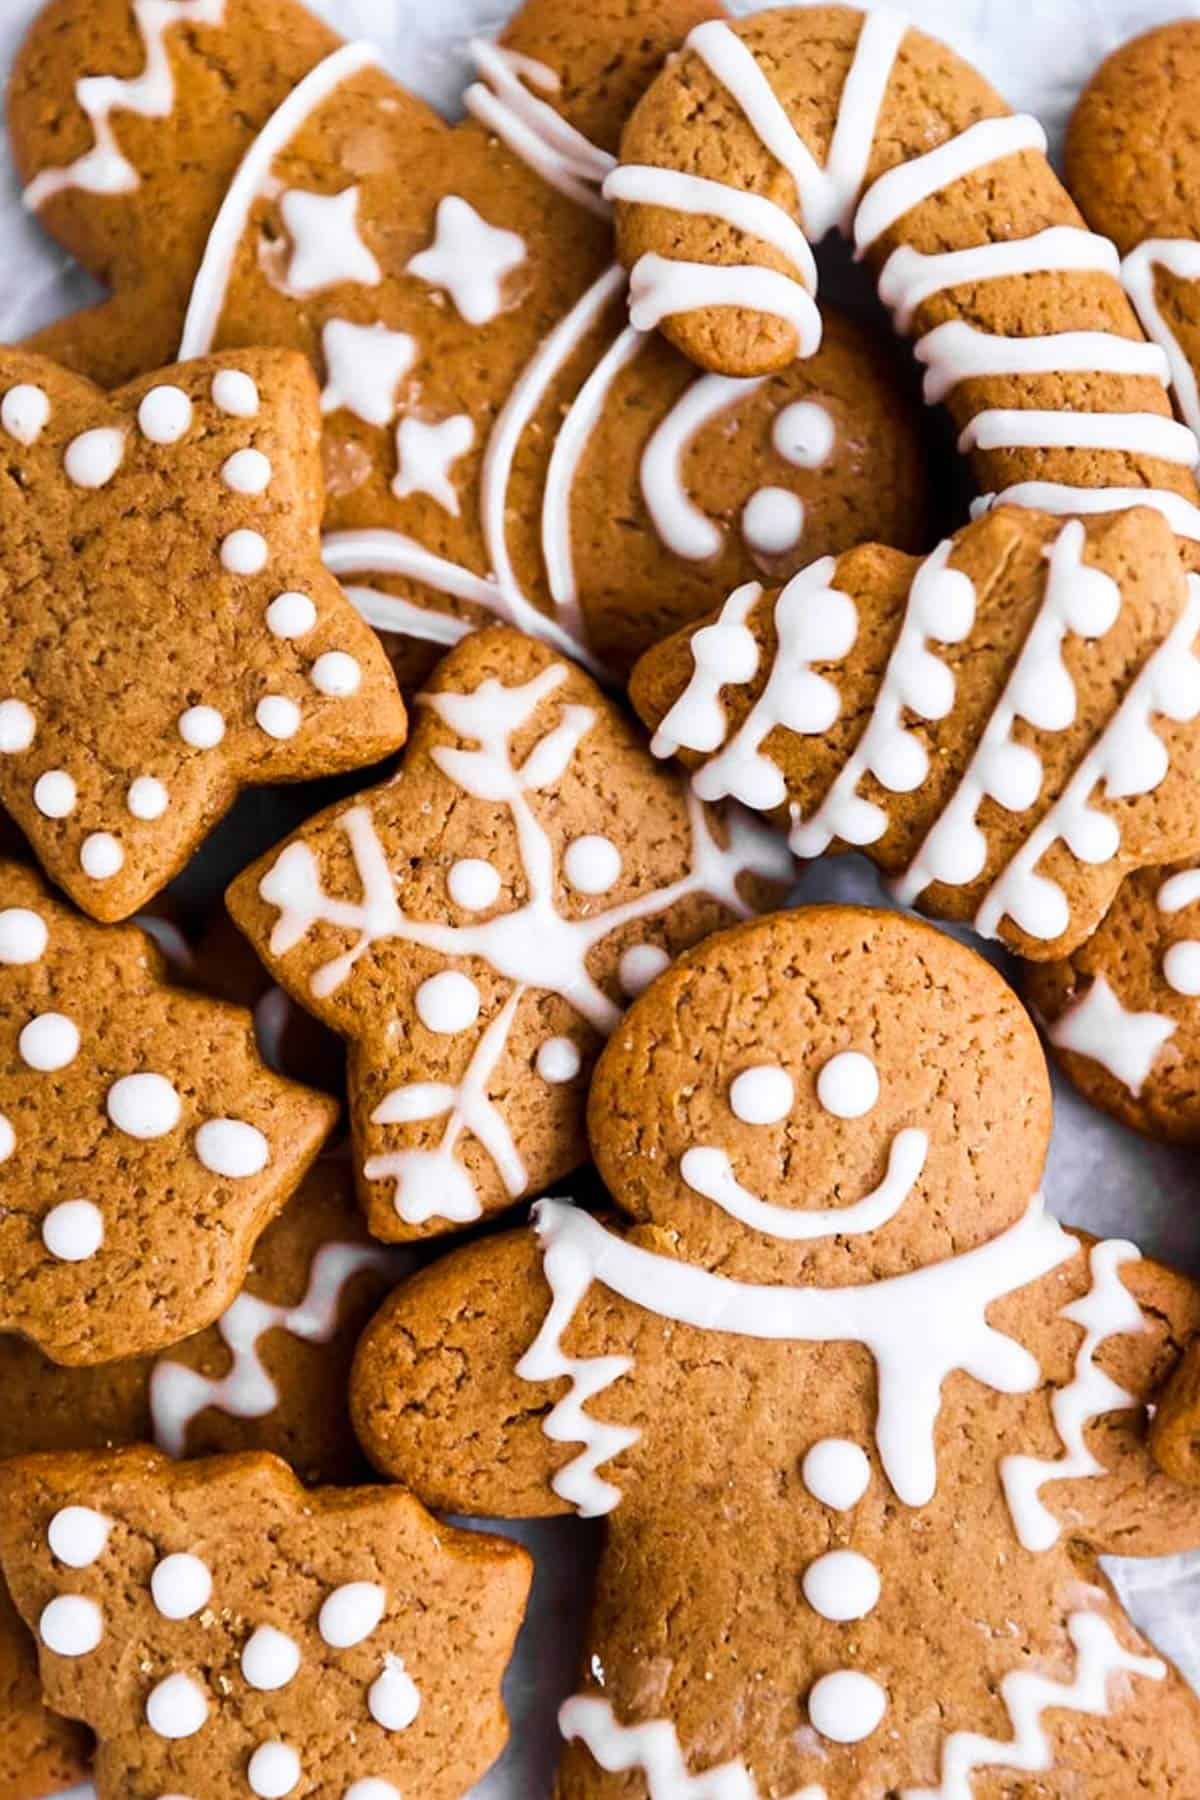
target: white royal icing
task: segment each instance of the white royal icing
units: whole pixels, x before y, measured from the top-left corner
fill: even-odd
[[[147,1142],[165,1136],[178,1125],[182,1110],[179,1094],[171,1082],[159,1073],[145,1072],[119,1078],[109,1087],[106,1098],[106,1110],[111,1123],[125,1134]]]
[[[27,383],[17,385],[6,391],[0,404],[0,424],[7,435],[28,448],[35,443],[48,422],[51,410],[48,397],[41,387]]]
[[[313,664],[309,672],[309,679],[316,690],[327,697],[344,698],[356,693],[361,685],[362,675],[361,666],[355,658],[345,652],[333,650],[323,653]]]
[[[776,1123],[788,1115],[794,1103],[794,1082],[786,1070],[775,1065],[759,1065],[743,1071],[731,1082],[729,1093],[730,1107],[737,1118],[743,1122],[758,1125]]]
[[[91,1566],[104,1553],[111,1529],[111,1521],[95,1509],[79,1505],[71,1505],[57,1511],[51,1519],[47,1531],[47,1542],[55,1558],[66,1566],[75,1569]]]
[[[839,1744],[858,1743],[872,1734],[881,1724],[887,1709],[887,1695],[883,1687],[870,1676],[856,1670],[840,1669],[821,1676],[809,1692],[807,1703],[810,1724],[826,1739]]]
[[[369,425],[386,428],[396,416],[400,385],[412,368],[418,353],[417,341],[407,333],[393,331],[381,322],[364,326],[341,318],[328,321],[322,329],[322,346],[327,378],[321,397],[322,411],[328,414],[344,408]]]
[[[48,1012],[34,1016],[22,1029],[18,1038],[18,1054],[28,1068],[43,1073],[56,1072],[70,1065],[78,1054],[81,1041],[79,1029],[73,1020],[58,1012]]]
[[[599,190],[616,160],[591,142],[531,89],[555,95],[561,86],[557,73],[530,57],[476,38],[467,47],[481,80],[468,87],[464,97],[465,109],[550,185],[587,209],[607,218],[610,209]]]
[[[851,1549],[826,1552],[812,1561],[805,1570],[802,1579],[802,1591],[810,1606],[822,1617],[832,1622],[848,1622],[864,1618],[874,1610],[880,1598],[881,1584],[878,1568],[868,1558]]]
[[[1191,281],[1200,275],[1200,246],[1193,240],[1152,238],[1143,242],[1127,255],[1121,265],[1121,278],[1147,335],[1166,357],[1170,380],[1182,417],[1193,432],[1200,432],[1200,401],[1195,372],[1179,341],[1169,326],[1157,300],[1155,269],[1162,267],[1176,277]]]
[[[403,418],[397,431],[398,472],[392,483],[392,491],[400,499],[416,494],[427,495],[452,516],[459,517],[461,509],[457,489],[450,471],[458,460],[470,450],[475,441],[475,425],[468,415],[457,415],[431,425],[414,416]]]
[[[582,1066],[582,1057],[578,1048],[569,1038],[559,1036],[548,1039],[539,1048],[535,1065],[538,1075],[550,1085],[560,1085],[572,1081],[579,1073]]]
[[[148,1725],[155,1734],[170,1741],[187,1739],[199,1732],[207,1721],[209,1708],[205,1691],[194,1678],[182,1673],[176,1673],[161,1681],[152,1689],[146,1701],[145,1714]]]
[[[290,641],[304,636],[316,626],[317,610],[309,595],[290,590],[277,596],[271,601],[266,611],[266,623],[272,635],[284,641]]]
[[[178,720],[178,730],[183,741],[193,748],[204,750],[215,748],[223,740],[226,729],[224,719],[218,710],[208,705],[197,705],[184,712]]]
[[[61,770],[45,772],[35,783],[33,795],[35,806],[46,817],[60,819],[69,816],[75,806],[77,795],[75,782],[69,774]]]
[[[619,849],[610,839],[600,834],[586,834],[569,841],[563,855],[563,872],[567,882],[577,892],[586,895],[594,895],[606,892],[616,884],[622,872],[622,857]]]
[[[1048,1040],[1057,1047],[1099,1063],[1136,1097],[1145,1085],[1163,1047],[1178,1030],[1178,1021],[1152,1011],[1134,1012],[1126,1009],[1103,974],[1096,974],[1084,994],[1047,1028]]]
[[[758,555],[768,558],[781,556],[794,549],[803,535],[805,512],[803,500],[789,490],[772,486],[759,489],[751,498],[743,510],[741,522],[743,536],[749,548]]]
[[[458,905],[469,911],[484,911],[494,905],[500,894],[501,880],[499,871],[488,861],[476,858],[466,858],[455,862],[447,874],[447,889],[451,899]]]
[[[504,284],[507,277],[524,263],[528,253],[524,239],[516,233],[490,225],[469,202],[456,195],[447,195],[438,203],[432,244],[409,260],[406,271],[426,283],[448,293],[458,313],[467,323],[478,326],[491,322],[505,309]]]
[[[378,286],[384,277],[378,261],[362,239],[358,213],[360,189],[353,185],[336,194],[327,195],[296,189],[287,190],[279,200],[280,215],[291,239],[292,251],[284,279],[284,289],[291,297],[304,298],[333,286],[349,285]]]
[[[14,698],[7,698],[0,702],[0,754],[17,754],[29,749],[36,735],[36,723],[33,713],[26,703]]]
[[[80,848],[79,859],[82,870],[91,880],[106,881],[114,877],[124,865],[124,851],[119,841],[109,832],[95,832],[85,838]]]
[[[332,1648],[345,1649],[361,1643],[377,1629],[384,1615],[387,1597],[384,1589],[377,1584],[360,1581],[341,1586],[328,1595],[322,1604],[318,1617],[318,1630],[324,1642]]]
[[[368,1710],[376,1723],[389,1732],[397,1732],[407,1729],[417,1717],[421,1703],[419,1690],[407,1671],[401,1658],[394,1655],[387,1655],[383,1670],[371,1685],[367,1695]]]
[[[1200,995],[1200,941],[1193,939],[1180,939],[1169,945],[1163,956],[1162,970],[1164,978],[1173,991],[1189,999]],[[1157,904],[1159,911],[1169,916],[1200,901],[1200,869],[1181,870],[1166,880],[1158,890]]]
[[[683,478],[683,458],[700,431],[762,386],[763,379],[742,380],[709,374],[692,383],[652,433],[641,458],[639,475],[642,494],[660,540],[677,556],[690,561],[704,561],[718,555],[724,540],[723,530],[694,504],[688,493]]]
[[[594,1695],[578,1695],[565,1702],[559,1712],[559,1728],[565,1740],[582,1742],[602,1769],[614,1773],[635,1771],[645,1776],[648,1800],[766,1800],[740,1758],[690,1776],[674,1725],[664,1718],[629,1727],[619,1724],[609,1701]],[[811,1786],[792,1796],[790,1800],[827,1800],[824,1788]]]
[[[777,453],[793,466],[810,470],[824,466],[832,455],[836,440],[836,428],[832,416],[824,406],[814,401],[795,401],[781,409],[772,426],[772,444]]]
[[[242,1673],[249,1686],[260,1692],[275,1692],[287,1686],[299,1670],[302,1658],[300,1648],[291,1637],[269,1625],[258,1626],[243,1648],[241,1659]]]
[[[302,717],[298,706],[290,697],[283,695],[266,695],[258,703],[255,710],[256,723],[266,736],[275,741],[284,742],[294,737],[300,728]]]
[[[218,410],[229,416],[241,418],[252,418],[257,416],[260,408],[260,398],[257,386],[251,377],[243,371],[225,369],[217,372],[211,383],[211,397]]]
[[[196,1132],[194,1140],[195,1152],[202,1165],[212,1173],[232,1179],[244,1179],[259,1174],[271,1159],[269,1141],[260,1130],[244,1121],[231,1118],[206,1120]]]
[[[157,1563],[151,1575],[151,1594],[156,1610],[166,1619],[179,1621],[193,1617],[207,1606],[212,1595],[213,1583],[211,1571],[201,1559],[189,1553],[172,1553]]]
[[[141,776],[135,778],[127,790],[126,803],[131,815],[143,821],[152,822],[163,816],[169,806],[169,793],[164,784],[154,777]]]
[[[632,999],[640,996],[669,965],[670,957],[665,948],[654,944],[637,944],[623,952],[618,965],[618,979],[623,992]]]
[[[820,1104],[826,1112],[843,1119],[858,1118],[871,1111],[878,1101],[880,1086],[877,1068],[872,1059],[860,1052],[849,1051],[837,1054],[824,1064],[817,1077],[817,1096]]]
[[[235,453],[228,458],[221,470],[221,478],[225,486],[235,493],[257,496],[265,492],[272,478],[272,466],[268,458],[261,452],[251,447]]]
[[[248,1762],[246,1774],[251,1791],[262,1800],[282,1800],[293,1791],[301,1779],[302,1767],[298,1754],[292,1747],[279,1740],[270,1740],[262,1743],[255,1749]]]
[[[98,1647],[104,1635],[103,1615],[98,1604],[90,1598],[65,1593],[54,1598],[43,1608],[39,1620],[38,1632],[42,1643],[56,1655],[72,1658],[88,1655]]]
[[[15,907],[0,910],[0,964],[12,966],[30,965],[39,961],[46,950],[49,938],[48,927],[40,915],[31,909]]]
[[[89,1200],[78,1199],[58,1203],[43,1219],[41,1231],[44,1246],[58,1260],[73,1263],[89,1260],[101,1247],[104,1237],[104,1221],[99,1208]]]
[[[78,487],[93,490],[104,487],[115,475],[124,456],[125,432],[117,427],[98,427],[80,434],[68,444],[64,453],[64,468],[69,480]]]
[[[871,1474],[869,1460],[861,1447],[848,1440],[830,1438],[817,1441],[806,1454],[801,1469],[802,1480],[808,1492],[821,1503],[837,1511],[846,1511],[856,1505],[866,1492]]]
[[[190,428],[194,414],[192,401],[186,392],[174,385],[160,385],[150,390],[141,401],[138,413],[139,430],[147,440],[157,445],[168,446],[180,441]]]
[[[269,559],[269,546],[261,533],[247,528],[239,528],[225,537],[221,544],[220,557],[222,565],[228,572],[241,576],[251,576],[261,573]]]
[[[688,1149],[680,1159],[680,1172],[686,1184],[741,1223],[784,1241],[805,1241],[859,1234],[876,1230],[893,1218],[909,1197],[923,1169],[928,1151],[928,1134],[911,1127],[896,1134],[889,1145],[887,1172],[877,1188],[854,1204],[827,1207],[811,1211],[766,1202],[737,1182],[727,1152],[715,1147],[699,1146]]]

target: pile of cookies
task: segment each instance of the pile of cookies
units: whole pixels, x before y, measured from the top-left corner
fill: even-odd
[[[12,150],[30,209],[112,297],[0,355],[0,1026],[0,1800],[37,1800],[88,1777],[102,1800],[459,1800],[508,1741],[501,1687],[530,1595],[527,1551],[439,1517],[605,1519],[604,1547],[555,1790],[560,1800],[1193,1800],[1200,1791],[1200,1698],[1127,1618],[1100,1559],[1200,1549],[1200,1287],[1181,1274],[1055,1222],[1039,1188],[1053,1121],[1039,1028],[1095,1103],[1155,1136],[1200,1142],[1200,241],[1188,100],[1200,25],[1169,26],[1114,53],[1076,109],[1063,186],[1035,118],[1014,115],[976,70],[889,11],[813,5],[728,20],[717,0],[528,0],[497,42],[474,42],[464,122],[452,128],[293,0],[49,0],[20,51],[8,94]],[[955,432],[980,497],[940,538],[935,436],[890,337],[819,302],[815,244],[847,238]],[[873,860],[901,908],[782,908],[801,862],[853,848]],[[206,919],[169,891],[248,787],[268,792],[234,827],[254,854]],[[1018,987],[911,907],[1011,950]],[[279,783],[338,781],[288,807]]]

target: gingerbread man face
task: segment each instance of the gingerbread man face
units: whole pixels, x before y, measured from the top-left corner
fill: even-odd
[[[714,583],[790,572],[813,555],[868,535],[912,545],[922,529],[923,462],[911,408],[870,335],[834,320],[824,349],[766,381],[705,381],[657,335],[626,326],[604,183],[624,118],[665,55],[714,8],[705,0],[579,10],[564,0],[530,0],[499,45],[476,43],[466,122],[452,128],[393,82],[364,46],[344,46],[291,0],[196,0],[170,13],[148,0],[56,0],[33,29],[14,82],[13,141],[30,202],[65,244],[118,291],[109,308],[56,328],[41,341],[55,355],[108,380],[145,366],[144,315],[174,333],[161,358],[261,342],[298,348],[310,357],[324,388],[328,560],[410,679],[472,627],[496,615],[621,672],[643,647],[703,608]]]

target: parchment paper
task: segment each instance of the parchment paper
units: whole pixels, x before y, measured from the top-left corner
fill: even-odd
[[[1057,149],[1075,96],[1105,55],[1133,33],[1200,8],[1177,0],[909,0],[908,15],[977,63],[1015,107],[1038,115]],[[1051,1208],[1062,1219],[1102,1235],[1131,1237],[1148,1251],[1200,1274],[1200,1170],[1195,1155],[1148,1143],[1100,1116],[1059,1080],[1056,1130],[1045,1185]],[[541,1800],[549,1793],[557,1744],[556,1705],[571,1690],[598,1540],[597,1528],[558,1520],[549,1524],[500,1527],[530,1545],[538,1561],[533,1605],[506,1688],[514,1739],[502,1762],[474,1789],[474,1800]],[[307,0],[347,37],[364,36],[381,46],[397,76],[453,117],[469,70],[461,45],[469,35],[493,33],[514,8],[487,0]],[[10,340],[95,297],[97,291],[45,238],[23,211],[7,158],[0,190],[0,340]],[[1200,1554],[1154,1562],[1109,1562],[1134,1619],[1200,1690],[1200,1559]],[[189,873],[188,893],[218,895],[226,877],[315,807],[311,789],[300,794],[248,796]],[[879,887],[866,864],[850,858],[809,872],[798,893],[803,899],[842,897],[880,903]],[[0,65],[6,75],[12,54],[41,0],[1,0]],[[92,1800],[92,1789],[76,1790],[69,1800]],[[731,0],[735,12],[755,10],[746,0]]]

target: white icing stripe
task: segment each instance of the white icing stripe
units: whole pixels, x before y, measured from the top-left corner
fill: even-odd
[[[1013,1455],[1001,1459],[1000,1476],[1015,1529],[1024,1549],[1041,1553],[1051,1548],[1061,1537],[1062,1525],[1040,1498],[1042,1488],[1051,1483],[1105,1475],[1105,1467],[1090,1451],[1085,1440],[1088,1423],[1104,1414],[1135,1405],[1135,1399],[1097,1366],[1096,1355],[1110,1338],[1146,1329],[1141,1307],[1121,1278],[1121,1267],[1140,1258],[1140,1251],[1131,1243],[1112,1239],[1093,1246],[1090,1257],[1091,1285],[1086,1295],[1062,1308],[1062,1318],[1084,1327],[1084,1336],[1077,1353],[1072,1381],[1054,1391],[1050,1409],[1065,1454],[1055,1460]]]
[[[559,83],[553,71],[530,59],[479,38],[468,44],[468,51],[484,82],[471,84],[464,95],[464,107],[548,184],[600,217],[608,217],[611,209],[597,189],[616,160],[595,145],[525,85],[525,80],[547,92],[557,91]]]
[[[811,293],[817,290],[817,269],[808,241],[795,221],[775,202],[732,185],[694,176],[664,167],[621,165],[605,180],[604,194],[609,200],[655,206],[691,215],[715,217],[776,249],[795,266],[797,277]]]
[[[725,537],[720,527],[693,502],[684,485],[682,462],[688,446],[704,427],[760,388],[766,378],[741,379],[708,374],[692,383],[651,435],[641,459],[639,476],[642,494],[659,537],[669,550],[685,560],[704,561],[719,554]]]
[[[1036,1773],[1054,1768],[1053,1748],[1043,1722],[1045,1713],[1056,1710],[1103,1718],[1109,1713],[1108,1682],[1111,1675],[1135,1675],[1161,1682],[1168,1672],[1161,1660],[1136,1656],[1122,1649],[1106,1620],[1097,1613],[1077,1612],[1069,1616],[1067,1628],[1078,1657],[1073,1681],[1060,1682],[1029,1668],[1016,1669],[1004,1677],[999,1690],[1014,1732],[1009,1740],[990,1739],[976,1733],[961,1731],[948,1736],[943,1746],[940,1782],[936,1789],[902,1789],[901,1800],[973,1800],[973,1773],[989,1768]]]
[[[886,172],[871,186],[859,206],[854,219],[853,236],[857,253],[863,253],[909,211],[955,182],[995,162],[1028,150],[1044,154],[1048,143],[1039,121],[1026,114],[983,119],[943,144]]]
[[[145,52],[142,72],[133,78],[88,74],[75,83],[76,100],[92,126],[95,145],[68,166],[42,170],[24,190],[24,205],[33,211],[58,193],[76,188],[98,195],[113,195],[135,191],[142,178],[118,146],[112,124],[113,113],[128,112],[149,120],[169,117],[175,103],[175,83],[165,39],[172,26],[221,26],[224,22],[225,0],[176,0],[167,7],[159,0],[133,0],[132,15]]]
[[[563,1703],[557,1719],[564,1740],[582,1742],[602,1769],[611,1773],[638,1772],[645,1777],[648,1800],[766,1800],[740,1758],[694,1776],[689,1774],[674,1725],[665,1718],[627,1727],[618,1723],[610,1703],[597,1695],[578,1695]],[[808,1786],[789,1800],[827,1800],[824,1787]]]
[[[712,308],[738,308],[773,315],[791,325],[797,336],[797,356],[812,356],[821,345],[821,316],[811,296],[793,279],[768,268],[715,265],[677,261],[649,252],[636,262],[630,276],[630,316],[635,328],[647,332],[657,328],[663,319],[691,311]]]
[[[1060,839],[1077,859],[1091,863],[1111,860],[1120,846],[1120,829],[1115,819],[1090,807],[1092,798],[1102,783],[1109,799],[1121,799],[1152,792],[1168,773],[1169,755],[1150,722],[1157,714],[1178,723],[1193,720],[1200,711],[1200,666],[1192,650],[1200,627],[1200,576],[1187,576],[1188,600],[1181,617],[1135,678],[1112,719],[1074,773],[1068,785],[991,887],[974,919],[977,931],[990,937],[1008,916],[1028,935],[1049,942],[1067,929],[1070,907],[1060,886],[1035,872],[1037,863]]]
[[[208,354],[215,340],[238,247],[248,224],[250,211],[268,179],[273,162],[312,115],[342,83],[366,68],[378,66],[378,52],[367,43],[345,44],[315,67],[287,96],[248,149],[230,185],[212,227],[194,283],[178,354],[180,362]]]
[[[1099,273],[1119,277],[1120,261],[1114,245],[1108,239],[1077,227],[1052,226],[1023,239],[990,243],[950,252],[924,253],[902,244],[890,254],[877,282],[880,300],[893,312],[896,330],[907,333],[916,309],[929,297],[953,288],[1012,276],[1057,272]]]
[[[1161,912],[1173,914],[1197,902],[1200,898],[1200,867],[1180,871],[1168,878],[1159,889],[1156,898],[1156,904]]]
[[[1150,413],[1111,413],[1029,409],[992,409],[983,411],[968,423],[957,440],[960,451],[1026,447],[1045,448],[1091,448],[1141,455],[1192,468],[1200,458],[1200,445],[1189,428],[1166,416]]]
[[[761,584],[750,582],[733,591],[724,604],[716,621],[696,631],[688,644],[695,668],[688,684],[661,722],[651,742],[652,754],[662,759],[673,755],[680,747],[703,753],[717,750],[726,739],[728,724],[719,696],[724,685],[750,682],[759,667],[760,657],[758,642],[745,621],[764,594]]]
[[[1155,288],[1155,267],[1162,267],[1181,279],[1193,280],[1200,276],[1200,244],[1191,240],[1149,239],[1133,250],[1121,264],[1121,278],[1146,333],[1165,354],[1176,399],[1184,419],[1194,432],[1200,433],[1200,395],[1194,369],[1158,304]]]
[[[1152,379],[1166,386],[1169,374],[1167,360],[1158,346],[1106,332],[1076,331],[1029,337],[1015,337],[991,334],[959,319],[942,323],[919,339],[912,348],[915,359],[927,368],[922,391],[927,404],[937,404],[962,381],[976,378],[1055,373],[1108,373]]]
[[[799,1209],[765,1202],[738,1183],[727,1154],[719,1148],[695,1146],[684,1153],[679,1166],[685,1184],[743,1224],[783,1241],[809,1241],[833,1236],[854,1235],[875,1231],[895,1216],[910,1195],[925,1165],[929,1139],[924,1131],[905,1128],[894,1137],[889,1148],[887,1170],[883,1181],[861,1200],[846,1206],[833,1205],[814,1210]]]
[[[1102,1066],[1137,1098],[1147,1081],[1163,1047],[1178,1029],[1178,1022],[1159,1013],[1127,1011],[1103,974],[1096,975],[1084,995],[1046,1029],[1048,1038],[1055,1047],[1087,1058]]]
[[[343,591],[363,619],[376,630],[450,647],[460,642],[474,629],[470,623],[452,615],[373,588],[342,582]]]
[[[1079,1243],[1046,1214],[1040,1196],[1035,1196],[1022,1219],[995,1239],[946,1262],[866,1285],[830,1288],[749,1285],[649,1251],[606,1230],[599,1222],[565,1202],[545,1200],[535,1207],[535,1225],[544,1248],[556,1251],[557,1294],[577,1297],[570,1314],[565,1303],[554,1315],[556,1344],[593,1281],[648,1313],[701,1330],[772,1341],[860,1343],[873,1353],[878,1375],[876,1441],[884,1471],[900,1499],[912,1507],[927,1504],[937,1487],[934,1435],[943,1382],[956,1369],[1002,1393],[1030,1392],[1043,1379],[1035,1357],[986,1323],[986,1310],[995,1300],[1036,1280],[1078,1253]],[[594,1474],[595,1421],[584,1420],[587,1468]],[[538,1340],[541,1363],[552,1357],[551,1335],[546,1327]],[[914,1317],[923,1321],[921,1332],[913,1332]]]
[[[996,493],[985,495],[972,502],[971,513],[974,518],[998,506],[1009,505],[1061,515],[1080,514],[1092,515],[1146,506],[1160,513],[1177,535],[1200,542],[1200,508],[1181,494],[1169,490],[1137,487],[1119,487],[1087,488],[1040,480],[1030,480]]]

